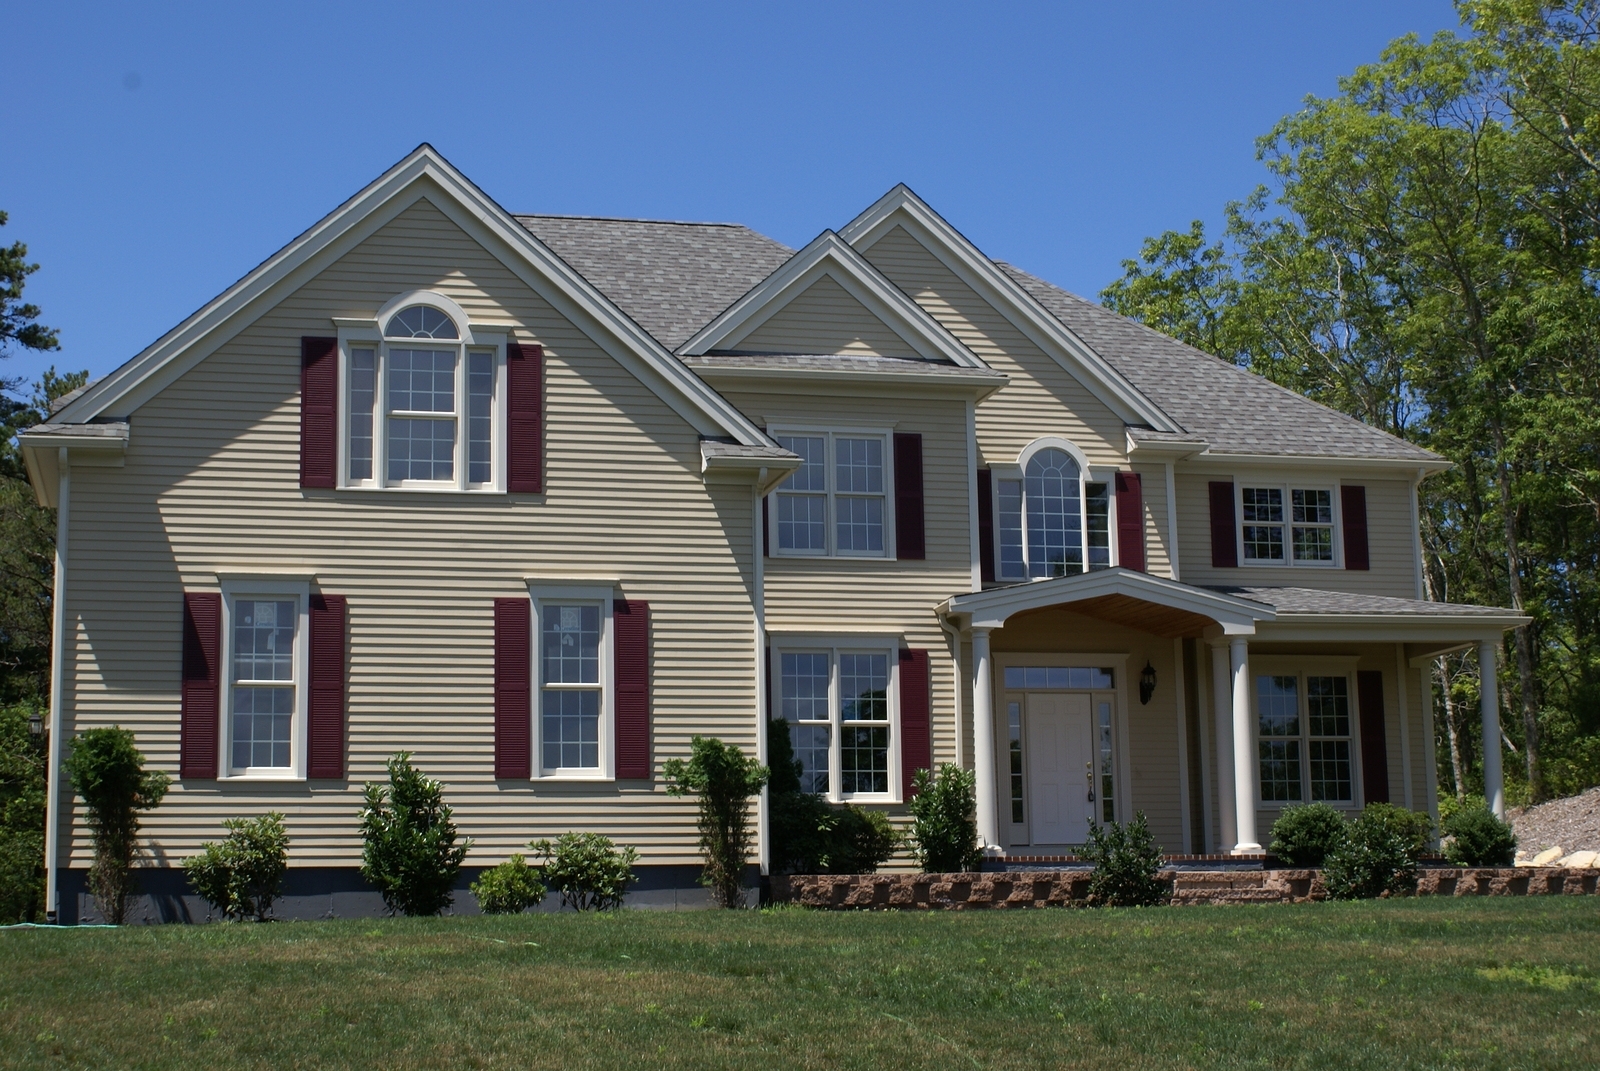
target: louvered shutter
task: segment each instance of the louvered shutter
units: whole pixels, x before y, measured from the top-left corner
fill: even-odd
[[[1357,673],[1362,775],[1364,803],[1389,802],[1389,791],[1383,680],[1382,671],[1363,671]]]
[[[921,560],[926,558],[924,504],[922,435],[915,433],[895,433],[893,437],[895,496],[896,558],[904,560]]]
[[[977,470],[977,519],[980,555],[980,577],[983,582],[992,582],[996,579],[995,542],[993,508],[992,471],[986,467]]]
[[[218,775],[220,718],[221,595],[217,593],[184,593],[180,727],[180,777],[192,779],[215,779]]]
[[[1209,485],[1211,549],[1213,567],[1238,567],[1238,556],[1234,487],[1232,482],[1213,481]]]
[[[615,682],[615,736],[616,776],[620,779],[647,779],[652,775],[650,747],[650,678],[649,613],[648,602],[615,600],[613,606],[613,627]]]
[[[336,488],[337,449],[338,338],[306,336],[301,338],[301,407],[300,486],[304,488]]]
[[[532,691],[531,600],[525,596],[494,599],[494,643],[495,777],[500,778],[527,778],[531,776]]]
[[[766,495],[761,498],[760,537],[763,557],[768,557],[770,553],[769,514],[769,503],[770,495]]]
[[[1123,568],[1143,572],[1146,568],[1145,528],[1142,501],[1142,479],[1139,473],[1118,471],[1115,476],[1115,489],[1117,513],[1118,561]]]
[[[347,601],[345,596],[313,594],[310,601],[310,675],[308,693],[308,777],[339,779],[344,776],[345,726],[346,630]]]
[[[901,751],[901,782],[904,799],[914,797],[913,781],[916,770],[931,769],[931,693],[929,651],[920,649],[902,649],[899,653],[899,684]]]
[[[507,487],[509,491],[521,493],[543,493],[543,479],[542,345],[508,344],[507,349]]]
[[[1366,498],[1364,486],[1343,485],[1340,490],[1345,569],[1350,570],[1370,570]]]

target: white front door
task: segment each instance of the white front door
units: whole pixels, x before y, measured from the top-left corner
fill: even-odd
[[[1031,844],[1036,845],[1064,845],[1085,843],[1093,810],[1093,745],[1090,695],[1082,694],[1051,694],[1031,693],[1027,696],[1029,773],[1031,804]]]

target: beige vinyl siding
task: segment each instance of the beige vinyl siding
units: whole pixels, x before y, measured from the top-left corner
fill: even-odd
[[[461,833],[476,841],[468,864],[494,863],[532,838],[581,828],[639,846],[646,864],[698,861],[693,801],[668,799],[659,783],[563,784],[493,779],[492,598],[525,594],[527,576],[615,578],[621,595],[651,604],[653,761],[686,754],[691,733],[714,733],[753,752],[757,722],[750,488],[702,482],[697,434],[662,401],[429,203],[420,202],[384,226],[132,414],[126,468],[76,470],[72,487],[65,732],[114,723],[134,729],[151,765],[177,775],[182,591],[217,589],[219,572],[282,572],[314,577],[316,590],[349,596],[347,783],[176,782],[166,801],[144,821],[153,863],[171,866],[220,833],[223,818],[277,809],[287,813],[293,865],[355,865],[360,857],[357,817],[363,780],[381,777],[386,756],[405,747],[428,774],[442,778]],[[542,343],[546,353],[547,493],[539,497],[356,491],[302,491],[298,486],[300,336],[331,334],[333,315],[369,315],[391,297],[410,288],[435,288],[484,318],[515,323],[517,341]],[[73,807],[69,866],[86,866],[90,856],[81,809]]]
[[[1170,516],[1167,499],[1166,469],[1164,465],[1150,466],[1134,466],[1133,471],[1140,473],[1145,533],[1146,571],[1153,575],[1172,577]],[[1114,539],[1116,531],[1116,508],[1113,502],[1112,528]]]
[[[747,334],[732,339],[722,345],[723,349],[762,353],[803,354],[844,354],[915,358],[919,356],[915,349],[829,275],[822,275]]]

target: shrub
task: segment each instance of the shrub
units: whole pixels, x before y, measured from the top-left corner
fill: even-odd
[[[1370,804],[1347,828],[1345,835],[1325,859],[1324,880],[1330,898],[1347,900],[1374,898],[1386,893],[1397,895],[1414,891],[1417,880],[1418,841],[1415,822],[1397,818],[1393,812],[1409,813],[1385,804]]]
[[[580,910],[604,910],[620,907],[627,887],[635,880],[632,868],[637,859],[637,851],[631,846],[618,849],[609,838],[599,834],[568,832],[552,843],[544,838],[529,845],[531,849],[542,854],[545,863],[540,867],[544,883],[560,893],[562,904]]]
[[[47,752],[47,737],[29,732],[29,717],[45,713],[28,702],[0,708],[0,924],[39,921],[44,909],[44,842]]]
[[[1086,901],[1092,906],[1151,906],[1165,903],[1171,898],[1170,884],[1159,877],[1162,856],[1151,835],[1144,814],[1138,811],[1132,822],[1124,824],[1110,823],[1090,827],[1085,856],[1094,863]]]
[[[94,846],[94,861],[88,875],[89,886],[104,919],[119,926],[125,919],[128,900],[134,890],[132,864],[137,845],[140,812],[152,809],[160,803],[171,782],[164,772],[143,770],[144,756],[136,749],[133,732],[115,726],[91,729],[78,736],[64,765],[76,792],[85,800],[86,819]]]
[[[1441,826],[1459,811],[1487,807],[1487,802],[1481,794],[1471,793],[1466,794],[1465,798],[1459,800],[1452,794],[1448,792],[1440,792],[1438,796],[1438,811],[1440,818]]]
[[[698,796],[700,844],[706,859],[701,879],[721,906],[732,908],[744,905],[744,873],[750,845],[749,802],[768,781],[769,769],[719,738],[693,736],[689,762],[674,758],[664,763],[663,774],[670,796]]]
[[[388,760],[389,788],[369,781],[365,786],[365,804],[360,813],[364,845],[362,875],[380,890],[390,911],[398,911],[410,916],[439,914],[453,902],[452,888],[471,841],[456,845],[456,829],[451,819],[451,808],[444,804],[441,782],[428,778],[410,763],[410,752],[400,752]]]
[[[902,839],[883,813],[846,804],[832,805],[820,795],[801,792],[800,765],[794,759],[786,719],[769,721],[768,752],[770,772],[768,808],[772,869],[780,873],[871,873],[895,854]]]
[[[477,881],[471,884],[470,889],[479,902],[481,910],[486,914],[517,914],[541,902],[547,891],[537,868],[528,865],[521,854],[513,854],[504,862],[482,873]]]
[[[1459,808],[1443,823],[1442,830],[1450,839],[1445,846],[1445,854],[1448,860],[1456,865],[1478,867],[1500,867],[1514,865],[1517,839],[1510,825],[1496,817],[1485,804],[1473,808]]]
[[[1296,867],[1321,867],[1327,855],[1345,835],[1346,821],[1337,809],[1325,803],[1318,803],[1286,807],[1272,826],[1270,852],[1289,865]]]
[[[202,854],[184,860],[182,864],[189,881],[199,895],[227,919],[236,921],[251,918],[263,922],[269,918],[273,901],[278,897],[286,867],[289,839],[280,813],[273,812],[255,819],[234,818],[222,822],[229,835],[223,843],[207,842],[202,844]]]
[[[1425,812],[1414,811],[1387,803],[1371,803],[1364,808],[1362,815],[1372,821],[1380,822],[1395,832],[1405,840],[1413,856],[1419,858],[1430,850],[1433,838],[1432,816]]]
[[[947,763],[940,766],[936,778],[929,770],[917,770],[913,782],[915,794],[908,807],[913,820],[910,838],[914,857],[925,872],[938,873],[978,870],[984,855],[978,841],[974,775],[954,764]]]

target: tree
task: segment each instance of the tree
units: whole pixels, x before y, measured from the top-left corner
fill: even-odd
[[[83,798],[95,855],[87,880],[103,917],[116,926],[124,922],[128,901],[135,888],[132,865],[136,853],[141,811],[152,810],[162,801],[171,781],[165,772],[144,770],[145,756],[137,749],[132,731],[113,726],[89,729],[75,739],[64,766],[78,795]]]
[[[59,348],[58,331],[36,323],[42,311],[36,306],[21,302],[22,295],[27,277],[40,269],[39,265],[27,263],[27,246],[19,241],[7,247],[0,247],[0,356],[8,356],[13,344],[28,349],[45,351]],[[6,226],[9,214],[0,210],[0,227]]]
[[[744,871],[750,848],[749,802],[768,782],[769,768],[718,738],[695,735],[692,739],[690,760],[670,759],[663,766],[663,775],[672,796],[696,795],[699,802],[698,828],[706,865],[701,879],[721,906],[731,908],[744,906]]]

